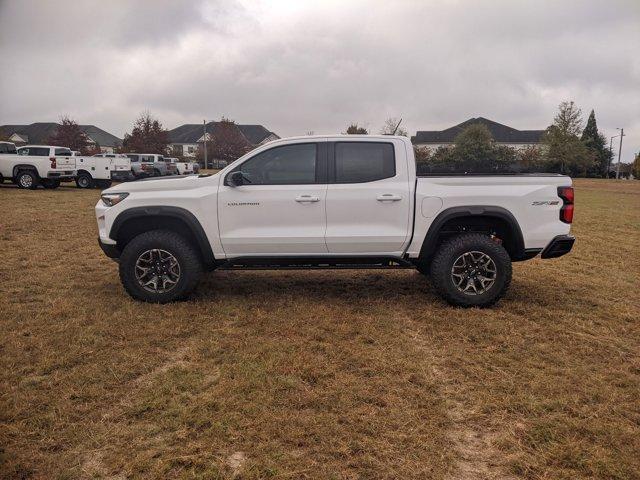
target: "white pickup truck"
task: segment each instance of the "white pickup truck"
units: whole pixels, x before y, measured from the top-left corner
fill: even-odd
[[[413,146],[405,136],[311,136],[274,141],[252,151],[214,175],[189,176],[172,179],[150,179],[122,185],[104,191],[96,207],[100,246],[109,257],[119,259],[120,278],[127,292],[136,299],[162,303],[184,298],[194,289],[203,270],[257,268],[415,268],[429,277],[437,292],[454,306],[490,306],[504,295],[511,281],[511,262],[530,259],[540,254],[542,258],[558,257],[570,251],[575,239],[569,233],[574,211],[572,179],[558,175],[465,175],[417,177]]]
[[[16,154],[10,153],[0,154],[0,183],[6,180],[10,180],[21,188],[28,189],[35,189],[40,184],[45,188],[53,189],[59,186],[61,180],[70,180],[76,176],[76,167],[75,160],[70,149],[65,147],[38,145],[28,145],[16,149]]]
[[[195,168],[196,162],[185,162],[181,161],[177,158],[173,157],[164,157],[165,160],[170,162],[173,165],[175,165],[178,175],[189,175],[195,173]]]

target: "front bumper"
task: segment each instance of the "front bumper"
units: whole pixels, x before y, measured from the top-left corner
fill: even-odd
[[[552,258],[556,258],[564,255],[570,252],[573,246],[575,241],[575,237],[571,235],[559,235],[554,238],[544,249],[541,254],[541,258],[545,259]]]
[[[130,170],[124,171],[125,170],[121,171],[112,171],[111,174],[111,179],[114,181],[127,181],[132,180],[135,178],[133,174]]]
[[[99,238],[98,237],[98,242],[100,247],[107,257],[115,259],[119,258],[121,253],[116,244],[109,244],[103,243],[101,239]]]

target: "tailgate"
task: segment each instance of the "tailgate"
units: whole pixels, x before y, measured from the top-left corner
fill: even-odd
[[[75,157],[56,156],[55,158],[56,162],[56,166],[55,166],[54,170],[75,170],[76,166]]]
[[[131,164],[129,159],[117,158],[112,160],[112,165],[115,171],[126,171],[131,170]]]

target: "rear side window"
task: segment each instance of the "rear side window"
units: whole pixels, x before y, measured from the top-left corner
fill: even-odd
[[[393,145],[389,143],[363,142],[337,142],[335,146],[335,183],[364,183],[394,177],[396,173],[394,149]]]
[[[71,156],[71,152],[69,149],[65,148],[56,148],[55,151],[55,155],[58,156]]]
[[[50,151],[48,148],[34,147],[25,147],[20,149],[19,149],[18,153],[21,155],[36,156],[49,156]]]
[[[0,153],[7,154],[16,154],[16,149],[15,145],[7,143],[0,143]]]
[[[317,145],[313,143],[287,145],[273,148],[260,153],[244,162],[233,171],[241,170],[248,185],[291,185],[316,183],[317,157]]]

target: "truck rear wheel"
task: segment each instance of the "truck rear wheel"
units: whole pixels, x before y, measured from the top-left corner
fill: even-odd
[[[450,304],[462,307],[488,307],[497,302],[506,292],[510,284],[512,273],[512,267],[510,257],[505,249],[486,235],[475,233],[470,233],[457,236],[447,241],[441,245],[434,256],[431,266],[431,278],[436,291]]]
[[[19,171],[16,177],[16,182],[19,188],[26,189],[36,189],[38,185],[38,178],[34,171],[27,170]]]
[[[89,188],[93,188],[94,184],[94,181],[91,175],[87,173],[84,172],[77,175],[76,180],[76,184],[78,188],[88,189]]]
[[[195,248],[185,239],[175,232],[162,230],[155,230],[140,234],[127,244],[120,258],[119,271],[122,284],[129,295],[135,299],[152,303],[166,303],[186,298],[196,287],[203,270],[200,258]]]

